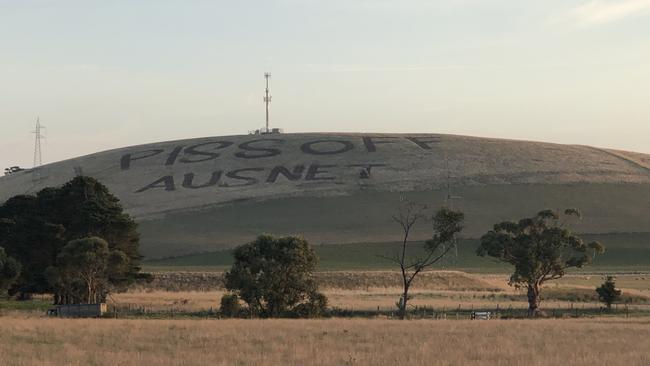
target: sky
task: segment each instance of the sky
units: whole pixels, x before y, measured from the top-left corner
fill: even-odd
[[[0,0],[0,125],[3,136],[0,146],[0,166],[32,166],[36,117],[46,128],[42,147],[44,164],[108,149],[152,142],[197,137],[242,134],[264,125],[264,72],[271,72],[271,125],[292,132],[445,133],[589,145],[650,153],[650,0],[353,0],[179,1]]]

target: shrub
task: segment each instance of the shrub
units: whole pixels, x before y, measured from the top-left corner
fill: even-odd
[[[605,303],[608,309],[611,309],[611,305],[615,302],[620,301],[621,297],[621,291],[616,288],[615,282],[613,276],[607,276],[606,280],[600,287],[596,288],[599,298],[601,302]]]
[[[222,296],[220,304],[220,312],[222,316],[227,317],[236,317],[239,315],[241,308],[237,294],[226,294]]]
[[[313,292],[309,294],[308,301],[304,303],[297,305],[294,309],[294,315],[299,317],[306,318],[313,318],[325,316],[327,313],[328,299],[324,294],[317,292]]]

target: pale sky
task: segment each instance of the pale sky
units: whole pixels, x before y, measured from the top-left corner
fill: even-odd
[[[347,0],[183,1],[0,0],[0,125],[3,135],[0,147],[0,167],[33,165],[33,126],[38,115],[47,129],[42,158],[46,163],[117,147],[174,139],[247,133],[264,125],[263,72],[271,71],[271,124],[291,132],[339,131],[344,132],[402,132],[447,133],[592,145],[650,153],[650,0],[439,0]]]

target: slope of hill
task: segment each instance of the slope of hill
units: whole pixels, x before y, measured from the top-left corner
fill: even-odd
[[[577,230],[589,233],[628,232],[650,232],[650,155],[580,146],[430,134],[397,135],[333,133],[229,136],[164,142],[111,150],[60,162],[0,178],[0,202],[16,194],[32,193],[44,187],[62,184],[77,174],[93,176],[108,186],[122,201],[125,207],[141,224],[144,252],[150,258],[226,248],[251,239],[260,232],[280,234],[301,233],[315,243],[380,242],[395,240],[400,233],[389,218],[401,195],[436,206],[443,204],[449,182],[454,194],[463,197],[453,203],[467,213],[467,237],[477,237],[496,221],[530,215],[543,208],[580,207],[585,215]],[[423,237],[430,234],[424,225],[415,236]]]
[[[650,272],[650,233],[616,233],[614,234],[589,234],[582,238],[587,241],[599,241],[607,246],[604,255],[598,255],[592,264],[574,272],[607,272],[611,273],[634,272]],[[396,270],[395,264],[380,257],[392,255],[399,246],[399,242],[384,242],[380,243],[361,243],[318,245],[314,247],[319,260],[318,271],[361,270]],[[232,250],[221,250],[169,258],[149,260],[144,263],[147,270],[156,271],[220,271],[228,269],[233,261]],[[458,248],[436,265],[435,269],[454,269],[469,272],[509,272],[513,267],[489,258],[478,257],[475,250],[480,242],[476,239],[466,239],[459,242]],[[410,250],[411,255],[424,254],[416,243]]]

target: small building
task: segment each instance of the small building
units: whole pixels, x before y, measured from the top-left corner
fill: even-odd
[[[47,313],[49,316],[73,318],[95,318],[103,316],[107,311],[107,303],[99,303],[97,304],[81,304],[59,305],[53,308],[49,309]]]
[[[284,130],[280,128],[268,128],[262,127],[262,128],[255,130],[249,131],[249,135],[256,135],[275,134],[280,134],[284,133]]]

